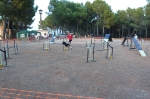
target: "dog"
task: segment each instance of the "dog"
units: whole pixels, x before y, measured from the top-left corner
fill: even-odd
[[[64,41],[61,43],[66,46],[64,47],[68,47],[68,50],[70,48],[71,49],[73,48],[69,46],[71,45],[69,44]]]
[[[61,43],[67,47],[69,47],[71,45],[69,44],[64,41]]]

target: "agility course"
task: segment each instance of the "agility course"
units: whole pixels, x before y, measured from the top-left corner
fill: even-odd
[[[129,47],[130,52],[132,50],[136,50],[137,49],[142,57],[146,57],[146,55],[144,51],[140,45],[138,40],[131,36],[132,37],[125,37],[123,40],[121,45],[125,46],[125,42],[127,47],[128,45]],[[144,40],[143,42],[143,38],[141,41],[141,44],[143,44]],[[130,39],[130,45],[129,43],[128,39],[129,41]]]
[[[101,46],[104,48],[100,51],[104,51],[104,52],[100,52],[103,53],[105,52],[105,49],[106,51],[106,59],[113,59],[113,53],[114,49],[113,48],[109,43],[109,42],[113,42],[110,34],[105,34],[105,36],[102,40],[102,38],[100,39],[101,43],[101,45],[100,45],[100,41],[98,44],[99,45]],[[87,56],[87,62],[85,63],[89,63],[89,61],[96,62],[94,59],[94,54],[98,53],[95,51],[96,42],[95,44],[95,38],[92,39],[92,38],[88,41],[86,41]]]
[[[13,46],[10,46],[8,42],[8,40],[5,46],[6,50],[6,54],[7,58],[10,58],[9,52],[12,47],[14,50],[14,54],[12,55],[16,55],[19,54],[18,51],[18,46],[15,40],[14,41]]]
[[[7,62],[8,60],[6,59],[11,59],[10,56],[10,50],[12,54],[13,52],[13,55],[18,55],[19,54],[18,51],[18,46],[15,40],[13,42],[13,45],[10,46],[9,41],[1,41],[0,44],[0,68],[7,67],[8,67],[8,63]],[[14,51],[11,50],[12,48],[13,50]]]
[[[149,41],[145,40],[141,47],[146,54],[145,58],[140,57],[139,53],[135,48],[135,51],[130,51],[128,47],[124,47],[120,46],[122,42],[122,39],[113,39],[113,42],[108,42],[110,46],[114,47],[113,54],[113,59],[106,59],[107,51],[107,47],[105,50],[97,51],[104,48],[102,47],[100,39],[95,39],[94,57],[95,63],[88,59],[88,63],[86,63],[87,59],[87,53],[86,42],[91,44],[91,39],[93,43],[94,38],[87,38],[87,39],[81,41],[80,39],[74,40],[72,42],[73,49],[68,51],[62,51],[62,41],[58,40],[52,45],[50,51],[45,51],[41,50],[42,45],[44,40],[39,42],[27,42],[23,43],[18,41],[16,42],[19,46],[19,55],[10,56],[13,59],[7,59],[9,67],[7,68],[3,68],[0,72],[1,78],[0,76],[2,90],[0,96],[0,97],[5,96],[4,95],[8,97],[8,94],[3,94],[7,91],[9,94],[13,93],[14,98],[18,98],[23,97],[23,98],[32,97],[36,97],[40,96],[43,98],[64,98],[67,94],[67,98],[71,98],[74,96],[78,96],[72,98],[84,99],[89,99],[94,96],[96,99],[105,98],[105,99],[109,98],[128,99],[139,97],[143,99],[145,98],[149,99],[149,92],[150,94],[149,87],[149,72],[150,67],[146,64],[150,64],[150,58]],[[15,52],[12,50],[10,50],[10,55]],[[13,40],[12,43],[8,42],[11,47],[13,44]],[[113,49],[109,48],[109,52]],[[47,93],[44,97],[43,93]]]

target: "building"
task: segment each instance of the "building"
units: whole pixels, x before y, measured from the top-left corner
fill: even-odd
[[[6,20],[6,32],[8,33],[7,38],[5,35],[5,38],[12,39],[16,38],[16,33],[21,30],[26,30],[27,28],[27,26],[20,22],[16,22],[16,23],[11,20]],[[0,39],[2,39],[4,26],[2,22],[0,22],[0,37],[1,35]]]

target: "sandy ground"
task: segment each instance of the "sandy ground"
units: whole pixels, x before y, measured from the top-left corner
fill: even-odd
[[[5,67],[0,70],[0,99],[8,99],[7,95],[11,98],[10,93],[14,93],[18,95],[21,90],[26,90],[23,92],[28,92],[23,96],[19,98],[22,99],[30,99],[26,97],[29,92],[29,91],[55,94],[55,99],[72,99],[76,98],[80,99],[80,97],[72,97],[75,96],[79,96],[100,98],[109,99],[150,99],[150,41],[145,41],[142,45],[140,41],[139,42],[142,48],[146,52],[147,57],[143,57],[139,54],[138,50],[129,50],[128,46],[121,46],[122,40],[120,39],[114,39],[113,42],[108,42],[113,48],[113,59],[106,59],[106,55],[107,51],[103,50],[103,46],[101,45],[101,41],[98,39],[95,40],[95,47],[94,60],[95,62],[90,61],[87,64],[87,56],[86,41],[91,41],[91,39],[74,39],[71,45],[73,49],[67,51],[63,51],[62,40],[56,40],[55,44],[50,44],[50,50],[43,51],[43,44],[44,40],[40,41],[28,42],[16,41],[18,46],[19,51],[19,55],[14,55],[14,50],[12,47],[10,50],[10,59],[8,59],[8,66],[10,67]],[[31,99],[52,99],[50,98],[45,98],[43,96],[40,98],[30,97]],[[13,46],[13,41],[9,41],[9,46]],[[12,99],[18,99],[19,96],[12,96]],[[63,97],[63,95],[71,95],[70,97],[68,96]],[[4,45],[7,44],[5,40]],[[7,92],[11,90],[13,92]],[[15,93],[14,90],[18,91]],[[6,89],[8,89],[6,93]]]

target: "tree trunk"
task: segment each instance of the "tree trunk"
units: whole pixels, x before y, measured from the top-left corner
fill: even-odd
[[[130,25],[128,31],[128,36],[131,35],[130,32]]]
[[[77,28],[77,32],[79,32],[78,29],[78,25]]]
[[[88,23],[87,26],[86,37],[88,34]]]
[[[94,27],[94,35],[95,33],[95,25]]]
[[[111,29],[112,33],[111,31],[112,36],[110,37],[114,38],[114,33],[112,32],[114,32],[112,28]]]
[[[97,36],[99,31],[98,28],[98,23],[97,25]]]
[[[5,18],[1,21],[3,22],[2,26],[3,24],[2,28],[3,27],[2,39],[4,40],[6,35],[6,19]]]
[[[9,23],[10,23],[8,18],[7,25],[8,23],[7,27],[7,31],[6,38],[9,39],[10,39],[9,27]]]
[[[104,36],[104,24],[103,26],[103,38]]]
[[[123,31],[124,33],[123,28],[123,24],[122,27],[122,38],[123,36]]]
[[[145,26],[145,32],[146,30],[145,36],[147,39],[147,26]]]
[[[142,31],[140,29],[140,39],[141,37],[141,33]]]
[[[135,29],[133,29],[133,31],[131,35],[131,39],[132,38],[135,31]]]

